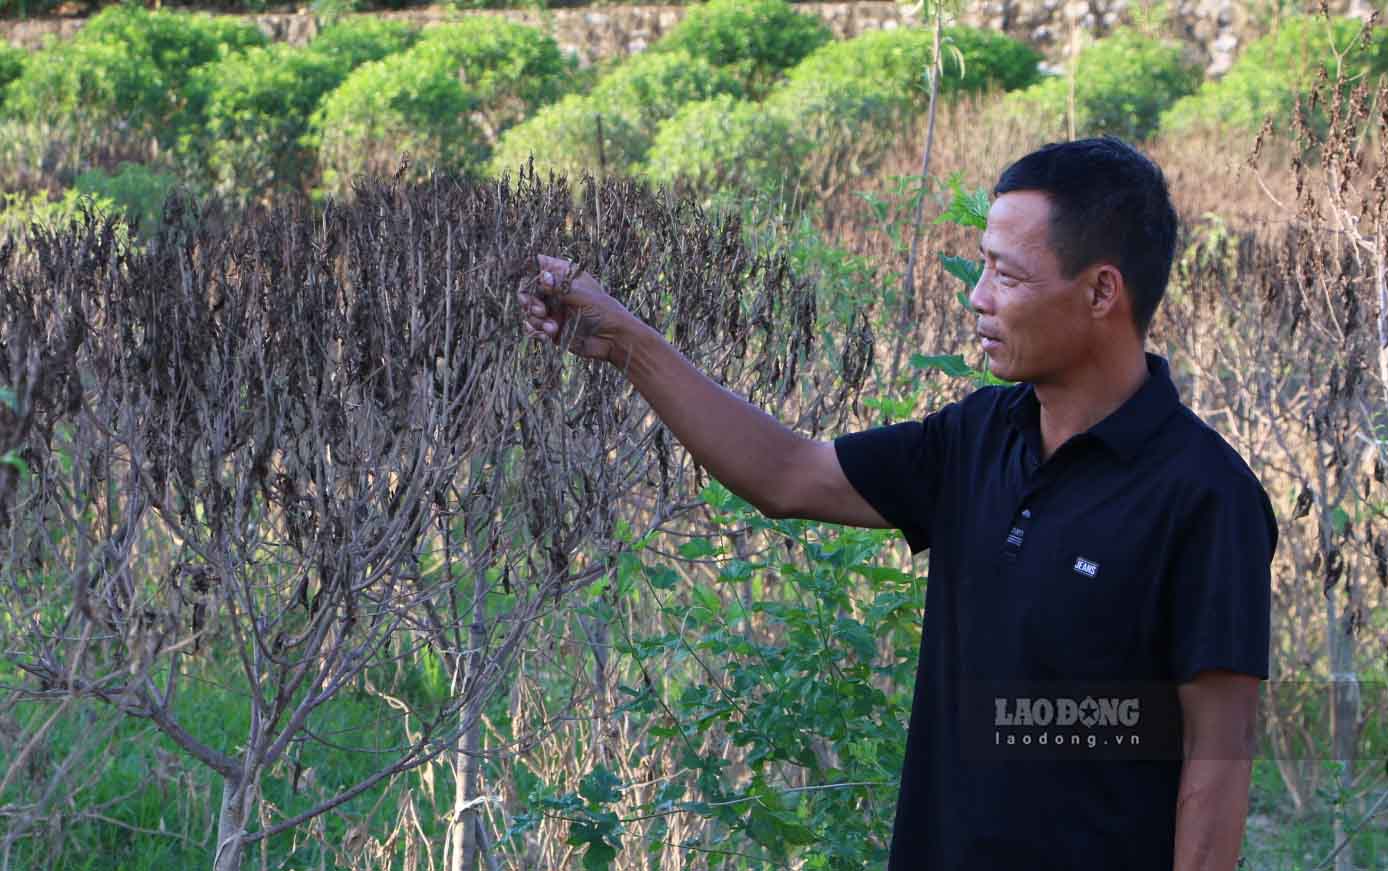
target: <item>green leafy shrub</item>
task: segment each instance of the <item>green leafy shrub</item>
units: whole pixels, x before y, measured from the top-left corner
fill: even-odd
[[[276,45],[228,55],[196,70],[189,88],[205,106],[202,135],[194,145],[218,192],[243,202],[275,188],[298,187],[312,174],[317,152],[305,141],[311,117],[326,95],[335,90],[356,67],[404,51],[418,41],[418,31],[400,23],[371,18],[339,22],[325,29],[305,48]]]
[[[148,58],[175,88],[181,86],[195,67],[214,60],[228,52],[242,51],[253,46],[266,44],[267,38],[255,27],[234,19],[203,14],[147,10],[137,5],[124,4],[106,8],[86,23],[74,38],[83,41],[113,42],[125,45],[137,56]]]
[[[1325,19],[1305,15],[1284,20],[1277,31],[1250,44],[1221,79],[1204,83],[1198,92],[1179,101],[1161,117],[1162,130],[1177,133],[1200,127],[1254,130],[1269,116],[1286,121],[1298,92],[1305,92],[1322,68],[1333,76],[1336,63],[1335,50],[1352,49],[1363,27],[1358,19]],[[1388,29],[1378,28],[1371,34],[1367,50],[1351,50],[1345,58],[1345,71],[1349,77],[1364,75],[1376,76],[1388,71]]]
[[[349,71],[364,63],[381,59],[409,48],[417,42],[420,35],[417,29],[400,22],[366,16],[338,21],[321,31],[307,46],[309,50],[321,55],[339,59]]]
[[[124,217],[135,230],[149,230],[159,224],[165,202],[176,186],[176,180],[171,174],[160,172],[138,164],[123,164],[113,173],[93,169],[79,175],[70,194],[91,197]]]
[[[725,95],[688,105],[659,128],[643,172],[646,178],[656,184],[680,183],[706,194],[718,191],[763,191],[782,196],[799,192],[829,195],[844,183],[867,172],[899,134],[904,102],[898,94],[870,79],[809,80],[787,81],[759,104]]]
[[[688,104],[658,129],[643,175],[654,184],[684,184],[704,192],[732,189],[779,190],[787,185],[786,174],[802,154],[803,144],[793,136],[790,126],[780,114],[767,112],[761,104],[722,94],[709,100]]]
[[[682,106],[722,94],[740,96],[743,90],[738,79],[725,70],[684,52],[647,53],[629,59],[601,78],[589,96],[572,95],[546,108],[504,134],[492,161],[492,173],[499,174],[523,164],[533,155],[537,168],[572,175],[599,171],[603,166],[621,172],[636,172],[644,161],[660,123],[673,116]],[[598,143],[599,116],[602,129],[601,154]]]
[[[682,806],[716,823],[751,867],[790,866],[827,869],[880,867],[885,863],[895,797],[905,745],[912,681],[920,638],[919,607],[925,579],[890,565],[886,557],[897,532],[845,528],[796,520],[769,520],[715,481],[701,493],[719,532],[738,531],[765,545],[746,559],[727,552],[720,534],[689,540],[679,550],[717,565],[717,577],[709,582],[674,571],[667,557],[652,558],[640,551],[625,556],[617,575],[621,601],[647,596],[661,600],[659,632],[616,644],[617,653],[657,677],[642,688],[622,687],[633,718],[669,716],[673,727],[653,731],[651,756],[679,758],[681,770],[653,800],[651,811],[688,797]],[[727,734],[726,745],[745,749],[745,766],[728,767],[725,740],[706,752],[701,737],[715,728]],[[786,788],[787,773],[811,783],[836,785],[806,792]],[[691,657],[721,679],[686,670]],[[603,818],[589,807],[575,809],[599,827]]]
[[[350,70],[344,58],[285,45],[276,45],[231,56],[202,68],[194,87],[206,91],[205,124],[200,148],[215,187],[221,194],[245,200],[271,189],[297,183],[311,170],[316,153],[299,142],[308,129],[309,120],[323,97],[340,85]]]
[[[48,162],[44,157],[60,144],[69,155],[62,162],[80,164],[86,151],[100,143],[105,149],[132,147],[163,131],[171,141],[174,133],[166,127],[177,109],[159,73],[148,60],[133,54],[128,47],[114,43],[73,40],[57,44],[32,56],[5,93],[5,110],[16,128],[27,125],[44,128],[40,137],[25,137],[42,146],[44,154],[28,156],[31,162]]]
[[[831,196],[840,186],[869,172],[880,157],[901,137],[902,122],[914,105],[907,96],[888,83],[869,77],[841,79],[811,78],[792,79],[776,89],[763,104],[764,110],[783,122],[792,140],[792,147],[779,153],[793,155],[793,163],[782,168],[780,175],[804,191],[820,197]]]
[[[112,174],[93,169],[78,176],[75,184],[56,199],[43,192],[6,194],[0,197],[0,234],[22,234],[33,225],[52,230],[63,229],[79,219],[85,209],[98,216],[110,215],[123,218],[132,230],[151,229],[159,223],[165,201],[176,185],[174,177],[136,164],[124,164]]]
[[[66,198],[54,200],[45,192],[8,192],[0,194],[0,238],[22,237],[33,226],[49,229],[65,225],[75,217],[75,213],[69,206]]]
[[[874,31],[848,40],[832,42],[815,51],[787,73],[790,82],[867,80],[914,106],[924,108],[928,101],[929,85],[926,73],[933,54],[933,35],[929,29],[903,28],[889,31]],[[1002,34],[966,27],[945,28],[943,52],[944,74],[939,85],[942,94],[978,92],[994,89],[1013,90],[1033,85],[1039,78],[1038,65],[1043,56],[1030,46]]]
[[[681,51],[641,53],[622,63],[598,81],[591,95],[598,109],[608,114],[618,114],[647,136],[653,136],[657,126],[687,104],[723,94],[742,97],[743,87],[734,75],[703,58]]]
[[[1179,99],[1193,92],[1201,81],[1202,71],[1184,56],[1181,46],[1148,38],[1132,30],[1121,29],[1081,50],[1077,58],[1074,76],[1075,128],[1077,135],[1110,134],[1137,141],[1155,132],[1161,113]],[[1070,90],[1070,79],[1061,75],[1008,95],[994,111],[1024,117],[1042,129],[1062,136],[1066,130]]]
[[[352,177],[362,172],[393,173],[404,155],[410,156],[415,173],[434,168],[451,171],[480,171],[502,132],[563,94],[575,64],[563,56],[554,40],[535,29],[498,19],[477,18],[430,30],[411,49],[361,66],[326,98],[312,120],[326,191],[340,193],[346,189]]]
[[[31,57],[7,92],[7,113],[23,120],[45,122],[60,119],[69,126],[104,133],[118,129],[133,137],[149,136],[170,148],[184,131],[200,121],[201,101],[188,97],[186,89],[194,70],[202,65],[267,41],[255,27],[202,15],[149,11],[137,6],[110,7],[91,19],[72,39],[54,43]]]
[[[21,49],[5,45],[0,45],[0,108],[3,108],[5,101],[5,88],[22,74],[28,53]]]
[[[624,168],[632,154],[640,154],[641,150],[635,131],[619,116],[603,116],[590,96],[570,94],[559,101],[542,108],[529,119],[507,131],[501,138],[489,163],[488,173],[495,176],[516,172],[533,158],[536,169],[543,176],[550,172],[576,179],[586,173],[597,174],[604,165],[615,170]],[[602,146],[598,143],[600,114],[602,118]]]
[[[177,104],[197,68],[225,56],[269,43],[265,35],[254,26],[231,18],[184,12],[150,11],[136,5],[110,6],[91,19],[77,34],[77,40],[124,45],[135,57],[147,60],[158,73],[166,90],[166,98]],[[196,124],[200,119],[201,105],[194,94],[189,99],[181,118],[183,124]]]
[[[782,71],[789,69],[832,38],[828,27],[816,17],[797,12],[784,0],[711,0],[706,4],[692,7],[683,20],[653,47],[659,51],[684,51],[707,60],[714,65],[732,67],[743,77],[751,91],[766,90]]]

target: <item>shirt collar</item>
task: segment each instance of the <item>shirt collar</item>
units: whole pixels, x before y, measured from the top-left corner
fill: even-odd
[[[1130,462],[1149,439],[1179,406],[1179,395],[1171,379],[1167,360],[1155,354],[1146,353],[1146,359],[1149,376],[1135,393],[1116,410],[1089,429],[1085,434],[1103,444],[1124,462]],[[1032,385],[1027,384],[1007,408],[1007,417],[1012,426],[1022,432],[1035,453],[1040,457],[1039,404]]]

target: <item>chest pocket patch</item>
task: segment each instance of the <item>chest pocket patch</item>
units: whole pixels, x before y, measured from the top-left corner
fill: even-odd
[[[1142,637],[1156,565],[1134,550],[1063,541],[1041,554],[1036,564],[1036,584],[1022,620],[1024,642],[1040,676],[1052,679],[1134,679],[1146,676],[1147,668],[1137,653],[1146,646]]]

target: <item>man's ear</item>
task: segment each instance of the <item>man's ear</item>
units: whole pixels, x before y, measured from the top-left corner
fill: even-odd
[[[1092,267],[1091,278],[1088,284],[1089,302],[1092,315],[1096,318],[1105,317],[1123,307],[1125,284],[1121,272],[1113,264],[1101,263]]]

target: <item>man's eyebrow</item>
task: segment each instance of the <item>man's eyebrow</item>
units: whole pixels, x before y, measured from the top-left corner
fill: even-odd
[[[984,244],[980,241],[978,247],[979,254],[986,258],[990,257],[1009,266],[1016,266],[1015,262],[1011,260],[1011,258],[996,251],[991,251],[985,248]]]
[[[986,258],[991,257],[1014,276],[1020,278],[1028,278],[1030,273],[1021,263],[1000,252],[987,250],[980,240],[978,252]]]

